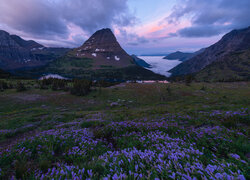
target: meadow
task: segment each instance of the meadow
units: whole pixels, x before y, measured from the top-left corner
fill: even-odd
[[[90,93],[85,96],[75,96],[64,90],[54,90],[50,87],[41,89],[36,80],[21,80],[27,90],[17,91],[15,87],[19,80],[2,80],[14,85],[12,89],[5,89],[0,92],[0,179],[156,179],[250,179],[249,161],[250,155],[249,133],[250,111],[250,82],[212,83],[196,83],[142,84],[136,83],[120,84],[109,87],[93,87]]]

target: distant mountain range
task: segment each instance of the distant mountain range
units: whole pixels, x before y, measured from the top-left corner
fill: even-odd
[[[36,78],[42,75],[51,73],[73,78],[106,79],[130,80],[135,79],[139,79],[143,80],[148,79],[165,79],[163,75],[156,74],[146,68],[151,66],[143,60],[135,56],[128,55],[121,47],[113,33],[110,29],[103,29],[96,32],[81,46],[75,49],[61,48],[48,48],[32,40],[27,41],[18,36],[10,34],[4,31],[0,30],[0,68],[4,71],[0,71],[0,73],[6,75],[5,71],[11,72],[17,75]],[[170,60],[177,59],[184,62],[169,71],[172,75],[172,77],[190,74],[194,75],[197,80],[204,81],[222,81],[245,80],[250,80],[250,27],[239,30],[234,30],[222,37],[222,39],[210,47],[200,50],[194,53],[185,53],[178,51],[167,56],[164,58]]]
[[[177,76],[189,74],[195,74],[198,79],[203,80],[226,81],[236,79],[234,80],[239,80],[250,79],[250,59],[249,55],[250,47],[250,27],[238,30],[234,30],[227,34],[222,37],[222,39],[213,45],[207,48],[201,53],[193,57],[177,66],[169,71],[173,76]]]
[[[184,61],[182,62],[186,61],[191,58],[203,52],[205,49],[200,49],[200,50],[193,53],[186,53],[178,51],[170,54],[163,58],[166,59],[171,60],[175,60]]]
[[[40,44],[36,42],[31,40],[27,41],[18,36],[14,35],[10,35],[10,34],[2,30],[0,30],[0,67],[4,70],[12,70],[24,68],[28,68],[42,66],[55,59],[59,57],[69,51],[69,49],[65,48],[47,48]]]

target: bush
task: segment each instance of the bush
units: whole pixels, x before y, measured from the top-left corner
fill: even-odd
[[[71,94],[79,96],[83,96],[87,95],[90,91],[90,90],[92,83],[91,81],[87,80],[74,80],[73,84],[73,88],[71,90]]]
[[[113,82],[102,80],[96,82],[96,86],[101,87],[108,87],[113,86],[117,84],[119,84],[119,82]]]
[[[6,89],[8,89],[8,84],[4,81],[0,80],[0,91],[2,91]]]
[[[16,88],[17,91],[19,92],[27,90],[25,86],[22,82],[18,82]]]
[[[66,81],[64,80],[58,79],[54,79],[52,83],[52,90],[64,90],[66,85]]]
[[[185,83],[187,86],[191,86],[190,85],[194,79],[195,78],[191,75],[187,75],[185,78]]]
[[[52,88],[52,90],[62,90],[66,89],[67,81],[68,80],[60,79],[50,78],[48,79],[44,79],[40,81],[39,80],[40,89],[47,89]]]

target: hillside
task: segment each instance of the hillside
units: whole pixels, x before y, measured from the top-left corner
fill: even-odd
[[[228,55],[224,57],[220,60],[213,63],[209,65],[195,75],[196,80],[201,81],[242,81],[244,80],[249,81],[250,79],[250,49],[248,49],[249,50],[235,52]]]
[[[235,53],[246,50],[250,48],[250,27],[247,27],[249,28],[238,30],[234,30],[227,34],[222,37],[222,39],[213,45],[205,49],[203,53],[199,54],[194,57],[170,70],[169,72],[171,72],[173,77],[174,76],[183,75],[198,72],[203,69],[207,66],[215,62],[217,62],[225,60],[229,57],[230,54]],[[230,68],[231,70],[235,72],[240,72],[236,69]]]

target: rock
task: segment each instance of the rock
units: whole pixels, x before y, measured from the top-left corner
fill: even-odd
[[[109,105],[112,107],[117,106],[119,106],[119,103],[115,102],[113,102]]]

